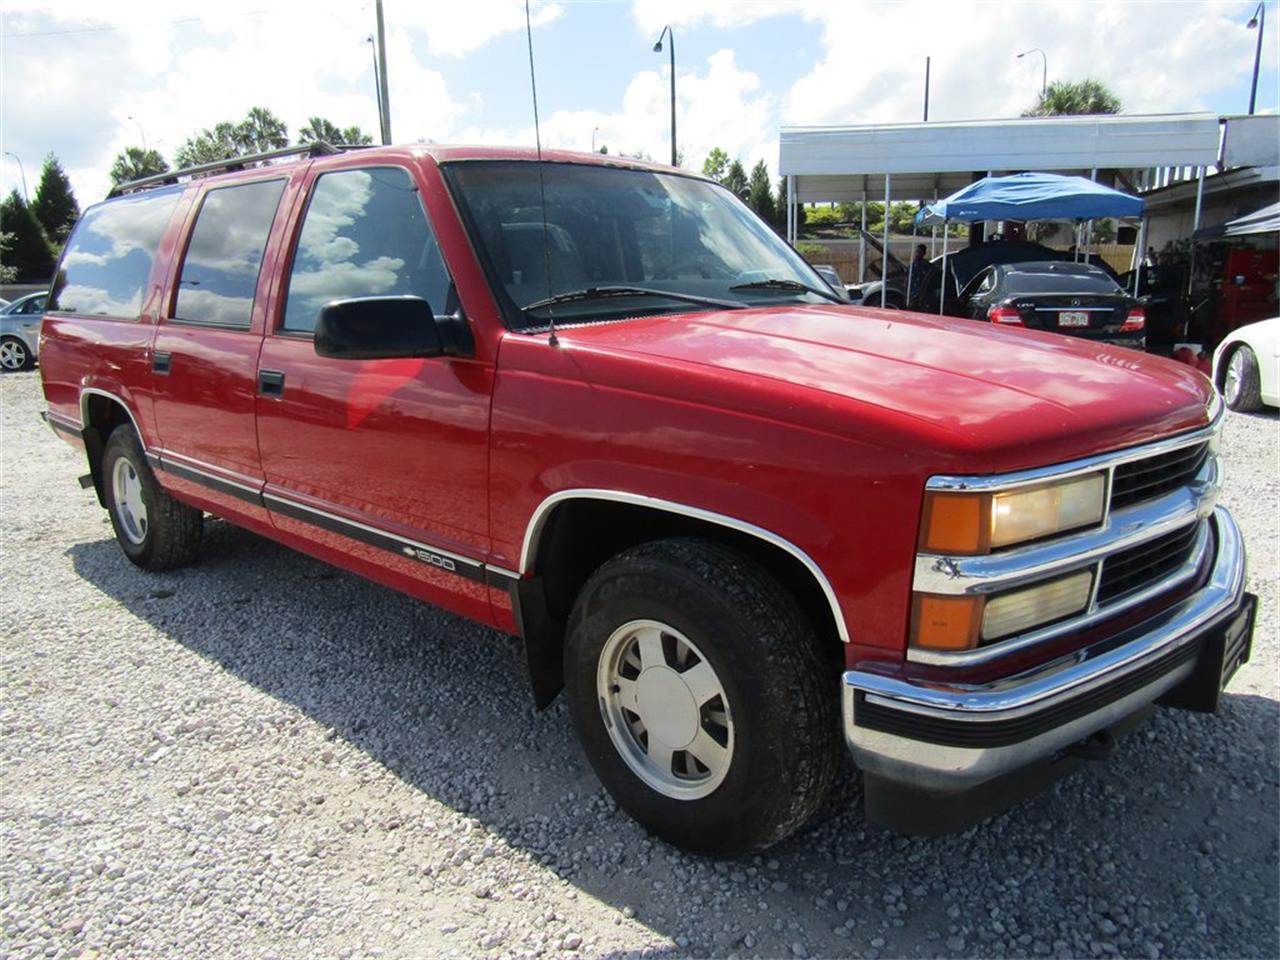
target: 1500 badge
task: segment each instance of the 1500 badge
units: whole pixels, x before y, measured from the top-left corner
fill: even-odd
[[[446,557],[428,551],[424,549],[405,546],[401,551],[407,556],[452,572],[456,572],[457,568],[454,561]]]

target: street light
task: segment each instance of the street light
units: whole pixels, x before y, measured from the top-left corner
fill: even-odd
[[[1016,55],[1018,60],[1031,53],[1039,53],[1042,58],[1042,87],[1041,96],[1044,97],[1047,91],[1047,57],[1044,51],[1039,48],[1033,48]]]
[[[1255,113],[1256,100],[1261,53],[1265,26],[1265,3],[1260,1],[1254,14],[1247,24],[1247,29],[1256,29],[1258,33],[1256,45],[1249,110],[1250,116]]]
[[[139,131],[141,137],[143,152],[147,152],[145,133],[139,121],[131,115],[127,115],[127,119],[135,123]]]
[[[596,135],[600,128],[597,126],[593,128],[591,142],[591,151],[594,153],[596,149]]]
[[[665,25],[663,30],[653,48],[655,54],[663,51],[663,36],[667,37],[670,57],[671,120],[671,166],[678,166],[677,157],[676,120],[675,61],[674,48],[674,34],[670,25]]]
[[[11,157],[17,162],[20,170],[23,192],[24,203],[29,203],[26,180],[25,179],[25,170],[20,159],[16,154],[9,151],[4,151],[4,155]]]

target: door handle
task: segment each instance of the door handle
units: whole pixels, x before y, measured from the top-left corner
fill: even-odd
[[[172,357],[171,353],[166,351],[155,351],[153,355],[152,368],[154,374],[166,376],[170,374]]]
[[[259,370],[259,395],[273,397],[282,397],[284,392],[285,374],[281,371],[263,369]]]

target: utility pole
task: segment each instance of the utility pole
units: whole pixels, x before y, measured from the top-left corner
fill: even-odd
[[[392,143],[387,76],[384,21],[382,0],[375,0],[376,17],[377,77],[380,96],[380,125],[382,144],[387,145]]]
[[[928,122],[929,104],[930,71],[931,61],[931,57],[926,56],[926,62],[925,73],[924,94],[923,117],[924,122]]]
[[[665,25],[663,30],[653,48],[654,53],[662,52],[664,35],[668,40],[668,45],[670,60],[671,159],[671,166],[678,167],[678,155],[676,135],[676,87],[674,37],[674,33],[670,25]]]

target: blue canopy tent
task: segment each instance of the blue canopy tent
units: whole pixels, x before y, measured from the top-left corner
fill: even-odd
[[[963,188],[945,199],[923,206],[914,218],[913,234],[918,226],[943,225],[943,284],[939,310],[940,314],[945,304],[948,238],[945,226],[952,222],[976,222],[994,220],[1079,222],[1103,217],[1142,218],[1145,205],[1144,200],[1102,185],[1084,177],[1028,172],[1006,176],[983,178]]]

